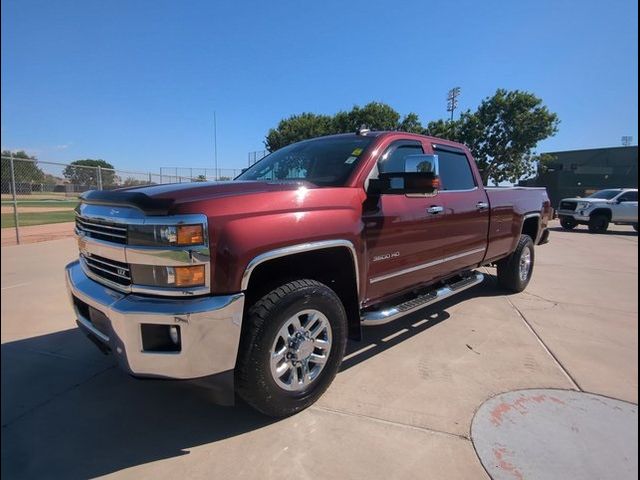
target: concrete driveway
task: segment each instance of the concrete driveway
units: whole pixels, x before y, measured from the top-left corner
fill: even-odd
[[[281,421],[269,420],[241,405],[233,408],[212,405],[205,390],[183,383],[131,379],[120,371],[76,330],[63,282],[63,266],[77,256],[73,239],[2,248],[2,475],[6,478],[85,478],[107,476],[122,478],[369,478],[488,478],[469,437],[473,415],[483,402],[499,393],[526,388],[577,389],[637,403],[638,235],[629,227],[615,227],[605,235],[553,230],[550,244],[538,248],[534,277],[526,293],[508,296],[498,289],[491,268],[484,283],[452,299],[385,326],[366,329],[364,341],[351,344],[342,371],[319,403],[298,415]]]

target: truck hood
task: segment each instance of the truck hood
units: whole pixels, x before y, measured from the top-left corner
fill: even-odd
[[[151,198],[160,199],[170,199],[177,203],[190,202],[205,199],[210,199],[222,197],[269,192],[295,190],[303,186],[307,188],[314,188],[314,185],[307,182],[293,181],[268,182],[252,181],[232,181],[228,182],[198,182],[165,184],[117,190],[120,191],[141,193]]]
[[[186,205],[205,200],[207,201],[229,197],[252,195],[264,193],[292,191],[302,188],[313,189],[318,188],[311,183],[296,181],[279,181],[271,182],[249,181],[234,181],[230,182],[197,182],[139,186],[108,191],[90,191],[80,195],[83,203],[110,205],[121,205],[135,207],[150,215],[166,215]]]

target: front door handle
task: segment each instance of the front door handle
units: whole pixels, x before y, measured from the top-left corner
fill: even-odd
[[[428,208],[427,211],[430,214],[438,214],[443,212],[444,210],[445,209],[441,206],[432,206]]]
[[[486,202],[479,202],[476,204],[476,208],[479,210],[486,210],[488,207],[489,209],[489,204]]]

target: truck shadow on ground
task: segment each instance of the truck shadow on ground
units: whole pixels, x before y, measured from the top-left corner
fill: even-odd
[[[613,230],[608,230],[604,233],[597,234],[593,234],[585,227],[578,227],[572,230],[567,230],[561,227],[551,227],[548,229],[552,232],[561,232],[573,234],[581,234],[598,235],[621,236],[638,237],[638,232],[634,231],[630,226],[629,231]]]
[[[344,359],[341,368],[341,372],[351,368],[389,349],[394,347],[415,336],[449,319],[451,315],[446,310],[471,298],[501,296],[507,293],[498,286],[495,275],[483,272],[485,278],[481,284],[442,301],[384,325],[362,328],[362,339],[358,341],[349,341]]]
[[[231,407],[216,406],[212,403],[207,390],[189,383],[133,379],[116,368],[111,357],[102,356],[76,328],[51,334],[2,344],[2,475],[8,478],[92,478],[164,459],[189,455],[192,448],[220,441],[268,426],[275,421],[259,414],[242,404]],[[452,298],[384,326],[366,328],[361,342],[349,342],[343,370],[350,368],[448,319],[447,308],[473,297],[502,295],[491,275],[486,275],[483,283]]]

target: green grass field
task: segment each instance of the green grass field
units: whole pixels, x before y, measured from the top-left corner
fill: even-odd
[[[53,207],[74,208],[79,202],[76,200],[19,200],[17,202],[18,206],[23,207]],[[4,206],[13,206],[13,201],[2,200],[1,205]]]
[[[73,210],[67,211],[42,212],[34,213],[19,213],[19,217],[18,221],[20,226],[26,226],[46,224],[68,222],[72,222],[75,218],[75,214]],[[1,228],[9,228],[15,226],[14,216],[13,213],[3,213],[1,216]]]

